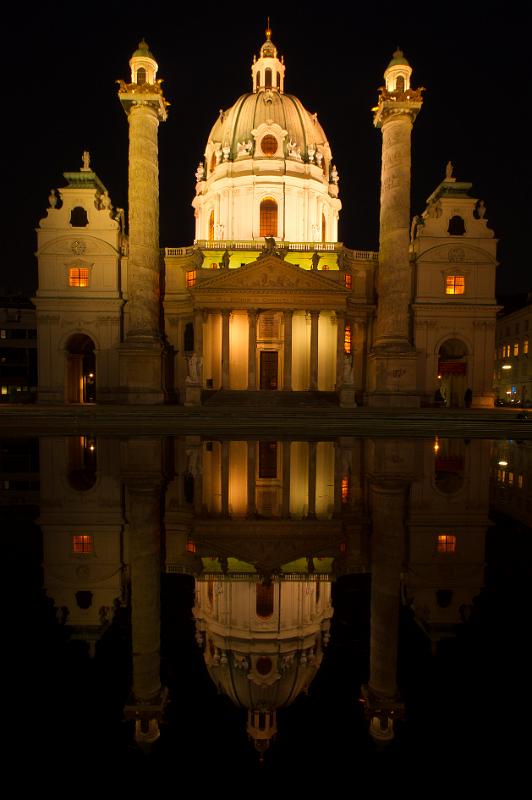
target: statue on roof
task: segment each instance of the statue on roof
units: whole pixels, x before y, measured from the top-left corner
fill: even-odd
[[[451,179],[453,176],[453,166],[451,161],[448,161],[446,168],[445,176],[447,180]]]
[[[82,155],[82,164],[81,171],[90,171],[90,155],[89,151],[85,150]]]

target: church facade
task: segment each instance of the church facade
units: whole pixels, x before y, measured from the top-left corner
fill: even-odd
[[[379,252],[352,250],[337,241],[340,210],[339,176],[328,139],[318,119],[285,90],[285,67],[267,29],[266,40],[252,63],[252,87],[215,121],[195,175],[195,241],[191,246],[159,248],[158,127],[168,116],[156,60],[143,40],[131,58],[131,82],[120,81],[119,96],[129,122],[128,231],[123,210],[115,208],[104,184],[92,169],[88,152],[79,171],[63,173],[68,185],[50,193],[48,211],[37,227],[39,286],[36,297],[39,355],[39,403],[178,403],[198,406],[230,391],[235,402],[249,392],[332,393],[343,407],[443,405],[493,406],[496,240],[487,223],[484,204],[470,194],[471,184],[455,179],[451,165],[420,216],[410,217],[410,135],[422,102],[422,90],[410,87],[412,68],[398,49],[386,69],[373,121],[383,134]]]

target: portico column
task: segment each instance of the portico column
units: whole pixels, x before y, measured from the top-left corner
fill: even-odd
[[[229,347],[229,332],[230,310],[222,310],[222,351],[221,355],[222,359],[222,389],[229,389],[229,360],[230,356]]]
[[[290,514],[290,461],[291,445],[290,441],[284,441],[282,447],[282,456],[283,458],[282,467],[282,518],[289,518]]]
[[[257,315],[257,311],[254,309],[248,309],[248,383],[248,390],[252,391],[256,390],[256,347],[257,337],[256,333]]]
[[[339,389],[343,382],[343,381],[345,346],[345,336],[346,316],[343,311],[336,311],[337,327],[337,347],[336,370],[336,388]]]
[[[311,321],[310,357],[310,389],[314,391],[318,390],[318,331],[319,311],[312,310],[314,311],[310,311]]]
[[[316,515],[316,466],[317,446],[316,442],[309,442],[308,480],[308,517],[314,519]]]
[[[221,450],[221,506],[222,516],[227,517],[229,512],[229,505],[228,501],[229,489],[229,441],[222,441]]]
[[[292,391],[292,324],[293,310],[284,310],[284,363],[283,386],[283,390],[288,391]]]
[[[248,458],[247,463],[247,517],[253,517],[256,513],[256,506],[255,487],[256,483],[255,479],[256,471],[256,450],[257,444],[255,440],[247,442],[247,454]]]
[[[203,330],[204,318],[207,313],[197,308],[194,313],[194,352],[198,358],[203,358]]]

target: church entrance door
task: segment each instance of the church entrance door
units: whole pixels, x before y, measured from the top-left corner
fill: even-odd
[[[276,351],[263,350],[260,354],[260,390],[276,390],[278,387],[278,352]]]
[[[94,403],[96,399],[96,374],[95,351],[94,343],[90,337],[84,334],[75,334],[68,340],[66,351],[66,402],[71,403]]]

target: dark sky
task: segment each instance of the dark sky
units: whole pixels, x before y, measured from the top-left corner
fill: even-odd
[[[352,3],[349,11],[331,5],[324,16],[323,7],[310,4],[270,5],[273,39],[286,62],[285,90],[298,96],[310,112],[317,112],[328,138],[340,176],[341,217],[339,238],[350,248],[378,249],[380,132],[373,127],[371,111],[388,62],[398,43],[414,68],[412,85],[426,87],[424,104],[413,131],[412,214],[424,211],[425,200],[443,178],[447,160],[453,160],[456,178],[473,182],[473,194],[486,202],[489,223],[499,240],[498,294],[532,289],[526,241],[531,225],[531,147],[527,116],[530,104],[528,19],[519,3],[463,3]],[[231,106],[240,94],[251,90],[251,61],[264,39],[265,19],[246,4],[219,4],[202,12],[177,4],[134,2],[92,4],[48,2],[35,10],[25,5],[3,29],[3,127],[4,131],[3,252],[0,269],[0,288],[31,293],[36,287],[35,227],[45,212],[50,188],[64,186],[63,172],[80,169],[83,149],[91,151],[91,165],[108,188],[114,205],[127,208],[127,121],[116,95],[116,78],[129,78],[129,58],[143,35],[159,63],[159,74],[170,106],[168,121],[160,126],[161,247],[190,244],[194,237],[193,213],[194,173],[219,110]]]

